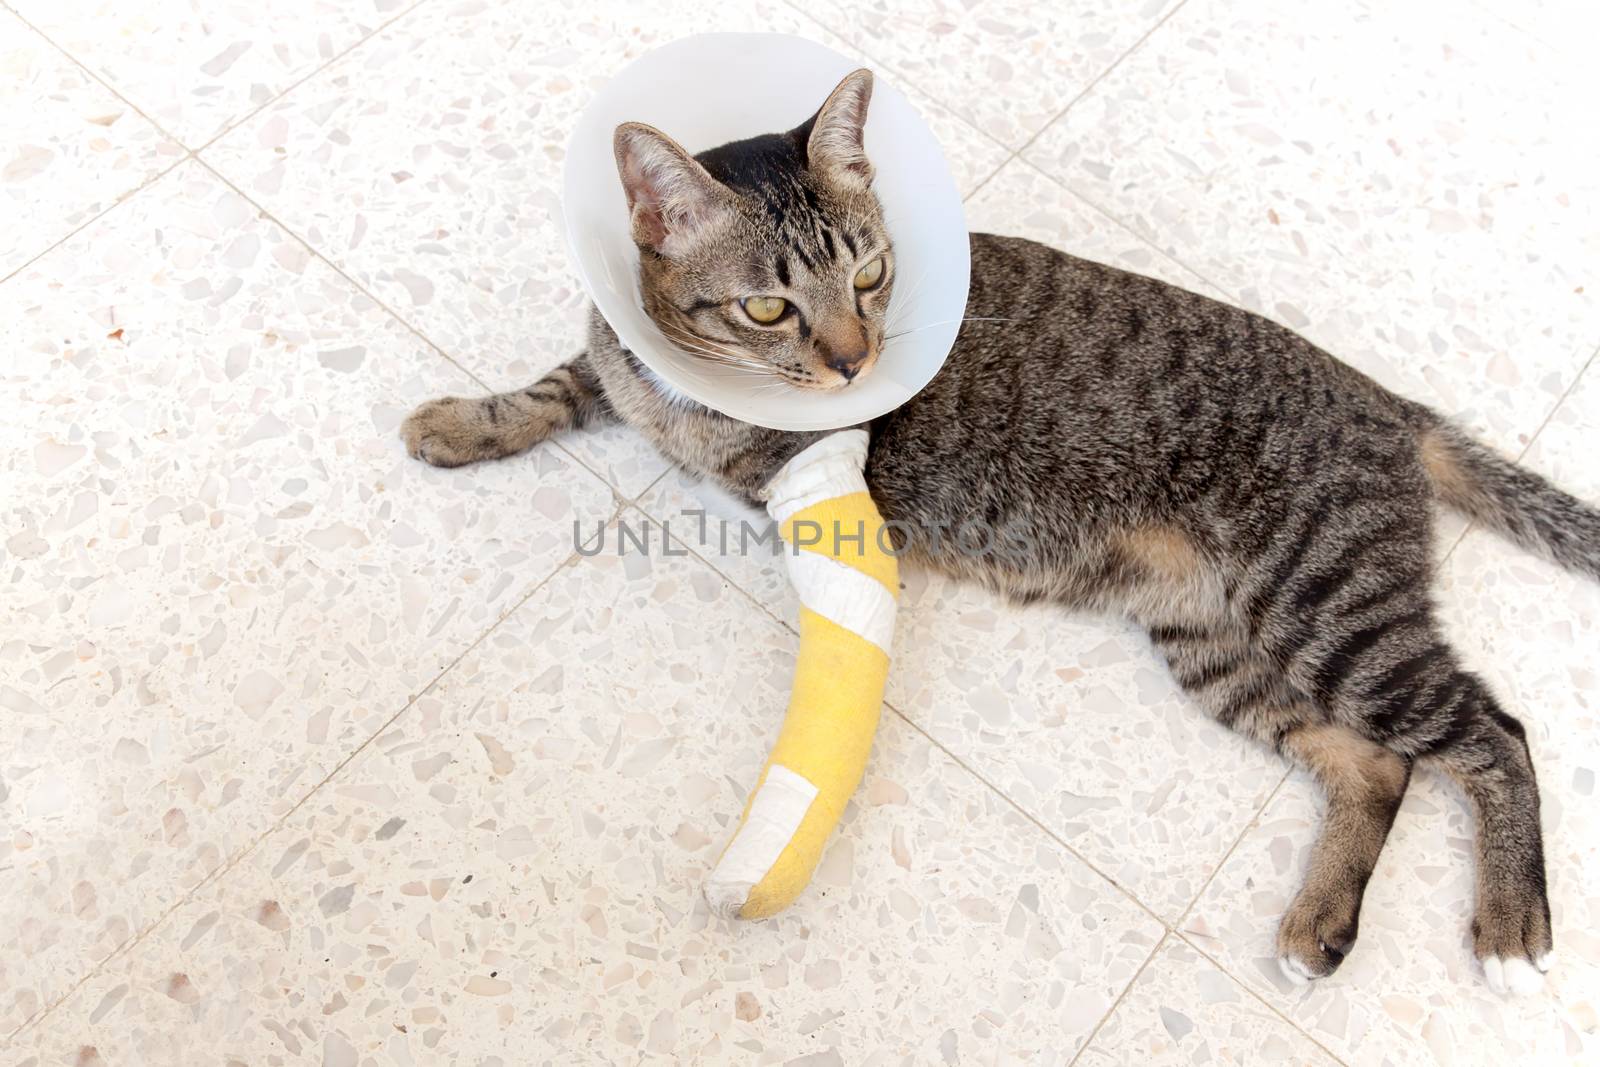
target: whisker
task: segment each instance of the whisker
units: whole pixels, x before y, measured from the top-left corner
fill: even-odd
[[[668,326],[664,331],[677,343],[694,350],[709,353],[714,353],[732,358],[749,359],[745,355],[718,342],[696,336],[675,327]]]
[[[932,273],[932,265],[925,267],[909,287],[902,287],[897,282],[895,289],[890,298],[891,311],[903,315],[905,307],[913,303]]]
[[[700,353],[684,353],[693,357],[702,368],[719,368],[746,376],[759,375],[765,373],[766,369],[758,365],[725,359]]]
[[[689,352],[679,349],[680,352],[693,358],[698,368],[707,369],[720,369],[730,371],[729,377],[740,376],[764,375],[770,372],[770,368],[757,364],[727,359],[720,356],[694,352]]]
[[[669,323],[658,323],[667,339],[684,352],[710,362],[757,372],[770,373],[770,368],[758,361],[707,339],[695,337]]]
[[[1000,322],[1013,323],[1023,321],[1011,318],[994,317],[965,317],[958,319],[948,319],[927,323],[908,329],[885,335],[884,343],[928,329],[953,323],[982,322]]]

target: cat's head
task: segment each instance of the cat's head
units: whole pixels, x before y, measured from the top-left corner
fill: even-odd
[[[826,390],[845,387],[870,371],[884,343],[885,316],[894,279],[894,263],[880,204],[871,189],[873,171],[863,149],[863,131],[872,89],[872,73],[860,69],[844,78],[813,117],[791,131],[734,142],[692,156],[658,129],[632,122],[618,127],[613,145],[640,254],[644,309],[678,348],[713,363],[761,370],[799,387]]]

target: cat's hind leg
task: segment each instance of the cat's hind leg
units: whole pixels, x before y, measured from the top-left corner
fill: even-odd
[[[1292,729],[1279,740],[1278,749],[1313,774],[1325,796],[1325,813],[1302,886],[1281,920],[1277,937],[1279,966],[1287,979],[1298,985],[1334,972],[1355,943],[1363,896],[1410,780],[1410,762],[1346,727],[1324,722]]]
[[[523,390],[481,397],[443,397],[421,404],[402,424],[401,433],[409,454],[437,467],[455,467],[482,460],[500,458],[522,452],[558,433],[613,419],[598,380],[582,353]]]
[[[1324,615],[1319,621],[1319,638],[1299,651],[1295,671],[1310,692],[1360,735],[1407,759],[1432,761],[1460,784],[1472,805],[1476,826],[1476,908],[1471,927],[1474,949],[1491,987],[1502,994],[1538,992],[1551,959],[1552,938],[1536,778],[1523,726],[1504,710],[1481,680],[1461,667],[1455,654],[1438,632],[1426,592],[1413,586],[1358,611]]]
[[[1238,731],[1266,743],[1313,775],[1325,797],[1325,812],[1301,888],[1281,920],[1277,936],[1280,969],[1290,981],[1301,984],[1334,972],[1355,943],[1364,893],[1409,781],[1410,762],[1330,719],[1324,709],[1286,680],[1282,665],[1255,646],[1245,628],[1222,623],[1211,627],[1155,626],[1149,631],[1181,686],[1216,719]]]
[[[1483,965],[1487,982],[1497,993],[1534,994],[1543,989],[1543,975],[1551,966],[1553,941],[1540,822],[1540,803],[1531,756],[1522,723],[1502,710],[1491,693],[1476,677],[1457,670],[1452,677],[1459,687],[1459,734],[1426,754],[1461,786],[1472,804],[1476,826],[1476,906],[1471,928],[1475,954]]]

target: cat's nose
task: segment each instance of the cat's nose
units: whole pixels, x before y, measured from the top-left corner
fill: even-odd
[[[859,372],[869,356],[869,352],[867,348],[863,348],[847,355],[833,354],[824,361],[828,367],[836,371],[847,381],[853,380]]]

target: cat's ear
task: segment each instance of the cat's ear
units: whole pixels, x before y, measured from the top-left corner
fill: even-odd
[[[814,117],[807,145],[808,167],[836,185],[866,189],[871,183],[874,171],[864,151],[864,127],[872,94],[873,76],[868,69],[858,69],[845,77],[832,92]]]
[[[614,154],[630,212],[632,237],[639,247],[670,257],[691,246],[709,228],[732,211],[732,194],[672,139],[647,124],[629,122],[617,127],[614,137]]]

